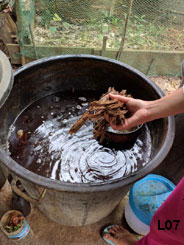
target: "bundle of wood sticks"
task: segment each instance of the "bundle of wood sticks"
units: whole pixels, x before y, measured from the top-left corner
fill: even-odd
[[[87,120],[91,120],[94,124],[94,137],[95,139],[99,139],[100,143],[102,143],[104,139],[106,130],[109,126],[110,121],[112,124],[118,125],[123,124],[125,119],[125,115],[128,111],[125,104],[117,99],[112,99],[109,97],[109,93],[115,94],[116,95],[120,95],[128,97],[132,97],[131,96],[126,94],[126,90],[122,90],[119,94],[114,88],[109,87],[107,93],[103,94],[99,100],[91,102],[89,107],[87,111],[79,118],[71,128],[70,130],[70,134],[76,133],[82,126]],[[109,122],[106,119],[108,116],[109,120]]]

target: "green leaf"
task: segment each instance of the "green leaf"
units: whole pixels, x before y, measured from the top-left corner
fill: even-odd
[[[57,15],[59,14],[55,13],[53,19],[55,21],[62,21],[62,19]]]
[[[49,30],[52,35],[57,31],[57,27],[50,27]]]
[[[61,23],[63,24],[64,28],[69,28],[71,25],[69,23],[65,22]]]
[[[99,41],[100,39],[102,42],[103,38],[103,35],[102,34],[98,34]]]

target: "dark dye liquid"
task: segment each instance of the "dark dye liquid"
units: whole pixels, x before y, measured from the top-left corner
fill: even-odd
[[[151,139],[150,132],[146,124],[135,142],[131,147],[127,148],[119,144],[118,148],[107,142],[102,145],[93,138],[93,124],[89,121],[75,134],[69,136],[69,130],[76,120],[85,112],[88,107],[88,103],[99,97],[94,91],[82,91],[73,93],[62,92],[49,95],[33,103],[24,110],[16,119],[10,129],[9,138],[9,150],[12,158],[22,166],[39,175],[49,178],[74,183],[105,182],[109,180],[113,180],[130,175],[144,166],[149,162],[151,151]],[[17,132],[22,129],[24,133],[22,138],[18,138]]]

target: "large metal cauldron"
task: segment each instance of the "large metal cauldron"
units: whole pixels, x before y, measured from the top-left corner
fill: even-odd
[[[15,72],[14,85],[10,95],[0,112],[1,116],[0,121],[1,134],[0,135],[2,143],[6,144],[7,137],[9,128],[18,114],[29,104],[43,96],[59,91],[71,91],[72,96],[72,89],[79,90],[99,90],[103,93],[106,92],[109,86],[114,86],[116,90],[127,89],[133,96],[147,100],[159,99],[163,94],[161,90],[143,74],[129,66],[114,60],[88,55],[67,55],[65,56],[58,56],[39,60],[28,64]],[[175,129],[175,124],[173,116],[165,119],[156,120],[149,125],[153,142],[151,158],[150,162],[142,169],[132,176],[114,181],[110,181],[103,184],[75,184],[62,182],[49,179],[35,174],[17,164],[1,147],[0,152],[0,159],[4,165],[3,169],[6,175],[11,174],[15,179],[19,179],[28,193],[35,201],[42,212],[51,219],[65,225],[74,226],[80,226],[97,222],[110,213],[115,208],[134,182],[152,171],[160,164],[167,154],[173,142]]]

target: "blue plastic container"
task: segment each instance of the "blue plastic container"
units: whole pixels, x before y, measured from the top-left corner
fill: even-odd
[[[128,224],[135,232],[142,235],[146,235],[149,232],[151,220],[153,216],[157,210],[167,198],[171,193],[174,190],[175,186],[171,181],[166,178],[162,176],[153,174],[149,174],[144,178],[136,182],[131,189],[129,195],[129,200],[126,206],[125,211],[125,217]]]

